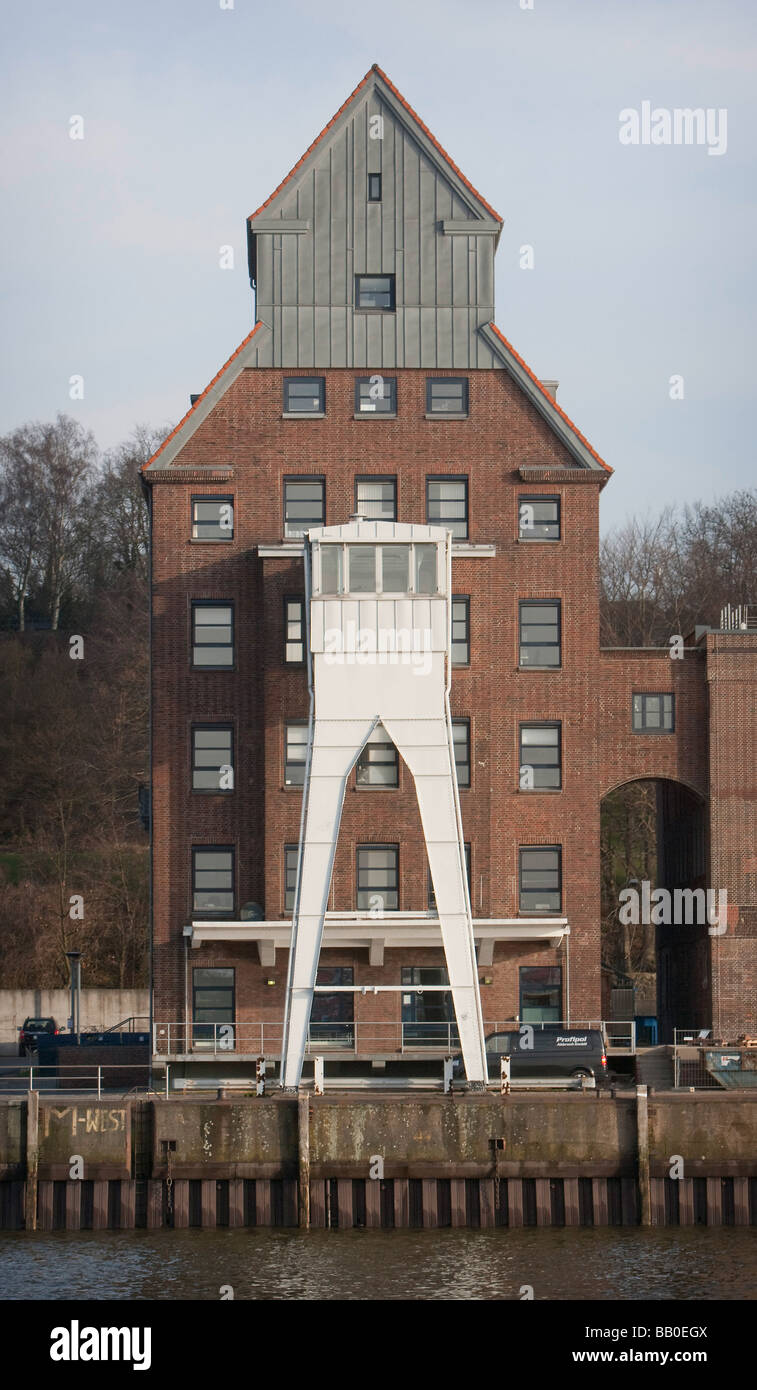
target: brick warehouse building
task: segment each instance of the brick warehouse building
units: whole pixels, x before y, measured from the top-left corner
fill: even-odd
[[[484,1020],[600,1019],[600,806],[607,793],[638,778],[658,781],[662,885],[728,887],[730,921],[722,936],[700,926],[660,928],[658,970],[662,1036],[674,1026],[712,1026],[722,1038],[757,1029],[757,849],[755,845],[755,630],[695,631],[678,661],[665,649],[600,649],[598,496],[612,474],[556,402],[556,383],[539,381],[494,323],[494,256],[503,220],[470,184],[380,69],[374,66],[277,190],[248,221],[249,262],[257,302],[254,328],[143,470],[152,528],[152,762],[153,972],[156,1055],[177,1073],[207,1058],[222,1024],[226,1061],[245,1075],[257,1053],[280,1054],[308,715],[302,533],[362,516],[451,527],[454,593],[451,704]],[[321,984],[407,985],[407,993],[317,995],[311,1026],[314,1050],[383,1060],[445,1041],[443,995],[418,995],[417,987],[446,977],[412,778],[394,749],[380,739],[365,748],[346,790],[319,976]]]

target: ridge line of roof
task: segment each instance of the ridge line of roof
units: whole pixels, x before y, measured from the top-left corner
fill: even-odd
[[[368,81],[373,73],[377,73],[402,106],[414,120],[446,162],[485,209],[502,225],[503,219],[467,178],[430,130],[377,63],[374,63],[368,71],[288,173],[271,194],[247,219],[248,224],[269,206],[305,162]]]
[[[539,379],[518,352],[493,321],[489,321],[489,327],[523,369],[551,407],[557,412],[575,435],[606,472],[610,475],[615,471],[601,457],[563,409],[544,387]]]
[[[183,427],[208,393],[239,354],[247,345],[256,333],[263,325],[263,320],[258,320],[250,331],[207,385],[172,431],[168,434],[154,454],[140,467],[140,473],[146,472],[167,446]]]

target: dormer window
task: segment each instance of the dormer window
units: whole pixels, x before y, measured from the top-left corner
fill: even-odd
[[[356,275],[355,280],[355,305],[358,310],[393,311],[395,307],[395,275]]]
[[[368,202],[380,202],[382,198],[382,177],[380,173],[368,173]]]

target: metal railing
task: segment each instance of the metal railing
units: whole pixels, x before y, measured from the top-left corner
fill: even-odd
[[[98,1099],[106,1092],[112,1093],[147,1088],[149,1068],[147,1061],[140,1063],[90,1065],[86,1066],[65,1062],[58,1064],[27,1064],[19,1063],[17,1067],[0,1072],[0,1094],[20,1094],[35,1090],[41,1093],[64,1091],[80,1092],[84,1094],[95,1093]],[[134,1082],[133,1077],[141,1078]]]
[[[675,1028],[673,1034],[674,1039],[673,1047],[674,1085],[675,1089],[723,1089],[722,1084],[718,1079],[716,1069],[707,1064],[707,1049],[713,1049],[713,1030],[709,1028],[701,1028],[685,1029]]]

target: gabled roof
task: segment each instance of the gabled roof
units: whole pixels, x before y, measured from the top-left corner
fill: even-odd
[[[447,167],[469,192],[482,210],[495,221],[501,224],[503,219],[473,186],[418,115],[378,65],[374,63],[365,76],[278,186],[258,209],[249,216],[248,223],[252,223],[280,194],[310,159],[324,140],[373,78],[378,90],[384,89],[383,95],[394,97],[410,121],[430,144]]]
[[[528,365],[493,322],[479,330],[518,385],[582,467],[596,471],[603,470],[610,476],[613,470],[597,453],[567,414],[545,388]]]

